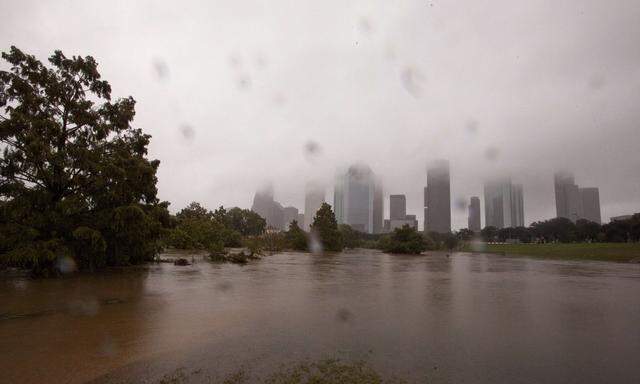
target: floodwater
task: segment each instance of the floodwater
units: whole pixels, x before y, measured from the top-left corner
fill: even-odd
[[[163,264],[60,279],[36,280],[9,278],[0,279],[0,383],[152,382],[182,366],[196,382],[206,374],[215,377],[242,366],[254,372],[267,371],[289,361],[320,358],[365,359],[378,371],[418,382],[443,383],[640,383],[640,265],[591,262],[551,261],[477,254],[431,254],[423,256],[388,255],[372,251],[355,251],[335,255],[277,254],[244,266],[210,263],[203,260],[186,267]]]

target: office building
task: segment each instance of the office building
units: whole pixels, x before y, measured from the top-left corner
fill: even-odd
[[[317,183],[308,183],[306,187],[305,196],[304,221],[304,226],[302,227],[305,231],[309,231],[311,225],[313,221],[318,210],[325,201],[325,187]]]
[[[520,227],[524,226],[524,202],[522,185],[518,184],[512,184],[510,178],[504,178],[495,180],[485,183],[484,189],[485,211],[485,226],[492,226],[498,228]]]
[[[339,174],[336,178],[336,183],[334,193],[334,207],[337,220],[339,224],[348,224],[355,230],[367,233],[373,233],[373,219],[375,187],[374,174],[368,166],[364,165],[353,165],[343,174]]]
[[[375,183],[374,189],[373,210],[373,233],[382,233],[383,231],[384,202],[383,189],[382,183],[380,179],[377,179]]]
[[[283,208],[284,225],[284,229],[288,231],[290,223],[295,220],[298,221],[299,212],[298,209],[292,206],[288,206]],[[299,226],[303,225],[300,223],[298,223],[298,227]]]
[[[390,196],[390,220],[404,220],[406,217],[406,199],[405,195],[395,194]]]
[[[282,230],[284,227],[284,209],[282,205],[274,200],[273,195],[273,186],[268,185],[257,191],[254,198],[251,210],[258,214],[266,220],[267,229]]]
[[[575,223],[578,219],[584,219],[598,223],[601,223],[601,218],[599,192],[598,188],[580,188],[575,182],[574,176],[570,173],[566,172],[557,172],[554,176],[554,186],[557,217],[562,217],[570,220]]]
[[[388,232],[392,231],[397,228],[402,228],[405,224],[414,227],[417,231],[418,227],[418,223],[415,215],[406,215],[406,199],[405,195],[395,194],[390,196],[390,219],[385,221],[385,231]]]
[[[427,170],[427,185],[424,192],[425,208],[425,232],[430,232],[447,233],[451,232],[451,209],[450,186],[450,177],[449,162],[445,160],[440,160],[433,163]]]
[[[581,218],[600,224],[601,224],[601,213],[600,209],[599,188],[589,187],[587,188],[579,188],[580,192],[582,208],[582,213]]]
[[[557,217],[561,217],[569,219],[574,223],[581,217],[582,211],[582,200],[580,194],[579,187],[575,184],[575,180],[572,174],[565,172],[559,172],[554,175],[554,186]]]
[[[468,229],[474,232],[481,232],[481,220],[480,203],[480,198],[475,196],[470,198],[470,203],[468,207]]]

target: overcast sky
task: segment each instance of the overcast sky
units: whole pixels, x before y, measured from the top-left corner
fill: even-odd
[[[311,179],[327,182],[327,200],[332,202],[334,169],[358,161],[368,163],[384,182],[385,194],[407,194],[408,213],[417,214],[422,227],[422,193],[426,180],[426,162],[443,157],[451,160],[453,227],[466,227],[468,197],[482,194],[482,182],[491,175],[510,174],[515,182],[524,183],[525,223],[554,217],[553,171],[571,170],[580,186],[599,186],[603,218],[640,211],[640,4],[638,0],[620,1],[356,1],[334,0],[310,1],[57,1],[0,0],[0,50],[7,51],[12,44],[44,61],[56,48],[68,55],[93,55],[104,78],[111,83],[114,96],[132,96],[138,101],[135,125],[153,136],[149,157],[160,159],[159,194],[175,212],[194,199],[212,208],[219,205],[250,207],[255,189],[266,181],[273,181],[277,201],[303,209],[305,183]]]

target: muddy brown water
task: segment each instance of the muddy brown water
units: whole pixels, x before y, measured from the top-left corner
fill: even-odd
[[[332,255],[282,253],[242,266],[201,261],[186,267],[163,264],[60,279],[34,280],[13,277],[0,279],[0,383],[97,383],[152,382],[181,366],[195,382],[243,367],[258,375],[286,362],[320,358],[365,359],[380,372],[420,382],[450,383],[640,383],[640,265],[593,262],[554,261],[475,254],[432,254],[424,256],[388,255],[372,251],[355,251]]]

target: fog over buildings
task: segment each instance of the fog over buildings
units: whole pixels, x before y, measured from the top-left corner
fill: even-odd
[[[576,184],[573,174],[564,171],[558,172],[554,175],[554,184],[556,208],[557,217],[569,218],[574,223],[580,219],[584,219],[601,224],[601,214],[599,193],[599,189],[594,187],[581,188]]]
[[[149,157],[160,159],[158,197],[169,202],[174,212],[195,200],[214,210],[217,206],[251,208],[256,189],[271,181],[274,201],[304,211],[307,181],[323,181],[331,203],[335,170],[360,162],[369,165],[383,185],[382,201],[388,201],[389,193],[404,193],[409,211],[423,224],[423,187],[427,184],[425,167],[437,158],[450,160],[451,228],[467,228],[469,197],[482,195],[485,180],[510,175],[523,186],[525,223],[556,217],[554,172],[569,169],[581,185],[598,188],[602,220],[640,211],[640,13],[637,0],[603,1],[493,1],[490,6],[482,2],[369,1],[271,2],[250,1],[176,2],[160,1],[68,2],[26,0],[1,2],[0,50],[7,51],[12,44],[44,61],[56,48],[68,55],[94,55],[103,78],[111,83],[114,98],[131,95],[137,100],[135,126],[152,135]]]

